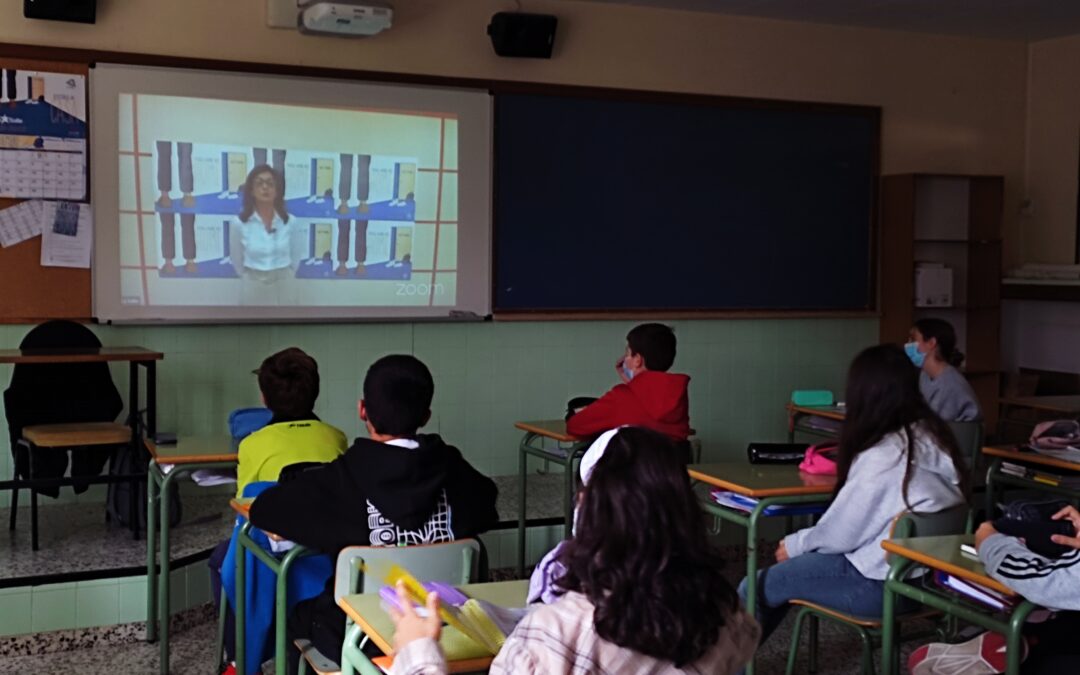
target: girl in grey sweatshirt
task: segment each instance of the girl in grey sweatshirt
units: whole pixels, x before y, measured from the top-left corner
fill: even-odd
[[[781,622],[791,600],[802,599],[848,614],[870,618],[881,618],[883,587],[888,568],[880,542],[888,536],[895,517],[906,511],[933,513],[964,503],[966,491],[964,463],[948,426],[930,410],[919,391],[917,376],[902,348],[895,345],[884,345],[863,350],[852,363],[847,382],[848,411],[841,435],[838,457],[838,482],[834,500],[817,524],[785,537],[777,552],[778,564],[759,573],[757,608],[765,637]],[[745,579],[739,591],[745,599]]]

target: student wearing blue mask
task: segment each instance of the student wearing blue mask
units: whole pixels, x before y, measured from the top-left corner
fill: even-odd
[[[917,321],[910,331],[909,341],[905,345],[905,351],[916,367],[921,369],[919,384],[921,392],[931,408],[939,417],[948,422],[964,422],[982,420],[982,413],[974,393],[966,378],[957,368],[964,362],[964,355],[956,347],[956,334],[952,325],[943,319],[928,318]]]

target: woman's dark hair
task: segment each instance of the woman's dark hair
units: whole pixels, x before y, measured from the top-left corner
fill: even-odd
[[[950,323],[944,320],[935,318],[924,318],[915,322],[914,327],[922,337],[925,342],[935,338],[940,358],[950,365],[958,367],[963,363],[965,355],[956,348],[957,337],[954,328]]]
[[[264,173],[272,174],[276,187],[276,196],[274,204],[274,209],[283,222],[288,223],[289,215],[286,209],[284,198],[285,192],[285,180],[283,175],[268,164],[260,164],[253,168],[249,173],[242,187],[242,208],[239,217],[242,222],[247,223],[250,219],[255,210],[254,191],[254,182],[258,176]]]
[[[914,463],[916,426],[928,432],[940,448],[951,457],[964,496],[968,496],[968,477],[965,460],[951,430],[946,423],[931,410],[920,391],[918,382],[919,370],[913,367],[904,350],[897,345],[887,344],[866,349],[856,356],[850,367],[846,387],[847,406],[845,419],[840,436],[837,463],[838,480],[836,488],[837,493],[846,482],[851,466],[858,455],[876,445],[888,434],[903,430],[907,445],[905,456],[906,467],[902,483],[902,492],[905,505],[911,509],[906,497]]]
[[[683,456],[666,436],[642,428],[625,428],[614,434],[581,495],[575,536],[564,546],[559,558],[567,572],[555,582],[559,592],[582,592],[595,607],[594,624],[598,635],[607,641],[683,667],[702,657],[719,639],[727,618],[739,607],[737,594],[721,573],[722,558],[708,543],[704,515],[691,488]]]

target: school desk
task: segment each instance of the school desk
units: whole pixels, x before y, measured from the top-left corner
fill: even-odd
[[[1015,593],[988,575],[982,563],[961,553],[961,544],[973,545],[975,536],[968,534],[888,540],[882,541],[882,547],[891,555],[890,566],[884,589],[882,627],[882,674],[887,675],[899,673],[897,632],[895,617],[896,595],[904,596],[949,615],[1006,636],[1007,675],[1018,675],[1021,657],[1021,631],[1028,616],[1037,606],[1020,598],[1014,607],[1003,614],[972,601],[962,600],[960,596],[935,587],[932,583],[921,578],[909,579],[908,575],[917,565],[932,571],[939,570],[965,580],[991,589],[1011,597],[1017,597]]]
[[[750,464],[745,461],[689,465],[688,470],[691,477],[708,485],[760,500],[749,513],[718,505],[710,496],[702,501],[702,507],[709,514],[744,527],[747,534],[747,589],[746,610],[751,615],[755,615],[758,562],[757,556],[758,521],[769,506],[823,503],[829,501],[836,484],[836,477],[807,474],[799,471],[796,465],[782,465]],[[753,675],[754,663],[747,665],[746,674]]]
[[[564,536],[569,539],[573,523],[574,494],[576,473],[575,464],[588,448],[589,443],[566,433],[566,423],[562,420],[550,420],[548,421],[520,422],[515,423],[516,428],[526,432],[519,446],[519,484],[518,543],[518,576],[524,576],[526,545],[526,487],[528,456],[535,456],[545,460],[545,465],[552,463],[564,467]],[[545,440],[554,441],[558,444],[552,447],[544,447]]]
[[[1080,473],[1080,464],[1067,461],[1048,456],[1032,451],[1022,451],[1013,446],[988,446],[982,448],[982,453],[990,458],[991,462],[987,473],[985,502],[987,519],[993,518],[996,497],[995,486],[1004,484],[1063,496],[1074,502],[1080,500],[1080,488],[1052,485],[1045,482],[1006,473],[1002,469],[1002,462],[1019,464],[1036,469],[1042,468],[1052,473],[1068,472],[1073,474]]]
[[[248,518],[250,506],[254,499],[232,499],[230,505],[244,520],[237,537],[235,608],[246,608],[246,559],[245,550],[251,553],[276,575],[274,636],[275,644],[274,666],[276,675],[284,675],[287,671],[287,659],[286,628],[288,615],[287,596],[287,582],[289,570],[297,559],[312,555],[317,555],[318,551],[296,545],[279,558],[259,545],[249,534],[253,526]],[[245,611],[235,611],[236,640],[235,645],[235,661],[237,674],[246,672]]]
[[[799,432],[831,438],[836,436],[836,433],[827,429],[813,426],[813,419],[826,420],[833,423],[845,421],[845,408],[837,406],[803,406],[788,402],[786,407],[788,414],[788,443],[795,443],[795,433]]]
[[[1043,418],[1066,418],[1075,419],[1080,417],[1080,395],[1056,395],[1048,396],[1002,397],[998,399],[1000,410],[998,428],[999,436],[1002,432],[1004,425],[1009,424],[1031,427]],[[1009,416],[1014,409],[1025,409],[1035,411],[1037,419],[1018,419]]]
[[[129,363],[129,402],[139,402],[139,366],[146,368],[146,430],[148,436],[153,437],[156,433],[156,362],[165,358],[162,353],[140,347],[103,347],[99,348],[82,348],[12,349],[0,350],[0,364],[60,364],[125,362]],[[127,423],[132,429],[132,437],[136,439],[139,435],[138,417],[129,412]],[[129,409],[137,409],[137,405],[129,404]]]
[[[146,636],[148,643],[160,638],[160,672],[165,675],[169,672],[170,564],[170,512],[168,494],[174,481],[198,469],[218,469],[234,467],[237,462],[237,443],[229,436],[211,437],[181,437],[176,444],[159,444],[147,438],[145,445],[151,457],[147,472],[147,621]],[[160,550],[158,564],[155,565],[156,546]],[[160,517],[160,529],[156,530]]]
[[[384,654],[393,656],[392,644],[394,629],[392,620],[384,609],[378,593],[344,595],[337,603],[354,623],[348,629],[342,655],[342,675],[350,675],[358,670],[363,675],[381,673],[356,645],[361,636],[366,635]],[[501,607],[525,607],[528,589],[528,580],[461,585],[460,589],[468,597],[486,601]],[[493,660],[492,656],[482,655],[482,648],[476,647],[476,654],[468,654],[461,658],[453,658],[465,638],[453,628],[444,626],[440,642],[449,658],[448,669],[450,673],[461,673],[487,670]],[[380,658],[375,660],[384,663],[388,661]]]

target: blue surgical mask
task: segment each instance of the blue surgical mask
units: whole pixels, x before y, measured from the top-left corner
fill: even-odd
[[[912,362],[917,368],[922,368],[925,361],[926,355],[918,350],[917,343],[915,342],[909,342],[904,345],[905,352]]]
[[[632,380],[634,376],[634,372],[630,369],[623,365],[622,369],[624,374],[628,380]]]

